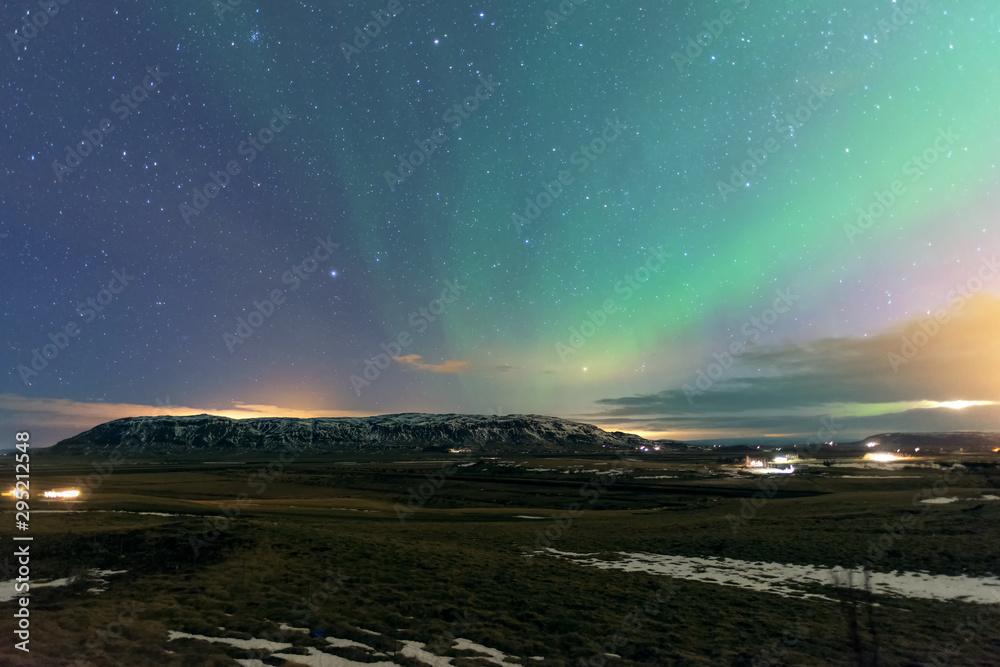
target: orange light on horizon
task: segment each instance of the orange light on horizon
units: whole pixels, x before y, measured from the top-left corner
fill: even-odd
[[[865,460],[880,462],[888,462],[900,460],[904,458],[890,453],[869,453],[864,456]]]

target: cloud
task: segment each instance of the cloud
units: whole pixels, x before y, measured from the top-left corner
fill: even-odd
[[[781,433],[810,433],[821,415],[836,415],[858,429],[884,426],[891,430],[952,430],[956,428],[995,430],[998,411],[993,403],[1000,399],[1000,355],[1000,299],[982,294],[956,304],[943,324],[929,316],[903,323],[866,338],[829,338],[803,343],[751,347],[734,361],[730,369],[690,403],[681,386],[650,394],[600,399],[600,410],[589,418],[616,424],[625,431],[629,422],[647,432],[740,430],[741,434],[762,432]],[[982,401],[986,404],[951,411],[938,404],[953,401]]]
[[[469,361],[447,360],[442,363],[437,365],[424,363],[421,355],[412,354],[398,357],[394,357],[394,360],[404,365],[416,370],[424,370],[436,373],[453,374],[460,374],[465,373],[469,365]]]

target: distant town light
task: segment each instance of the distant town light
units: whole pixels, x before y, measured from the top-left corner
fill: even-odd
[[[80,491],[76,489],[69,489],[60,491],[52,490],[43,492],[43,497],[51,499],[69,499],[76,498],[80,495]]]
[[[879,462],[889,462],[899,460],[904,457],[901,457],[891,453],[870,453],[864,456],[864,459]]]

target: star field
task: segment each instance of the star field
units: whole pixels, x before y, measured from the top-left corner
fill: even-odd
[[[914,428],[991,428],[1000,384],[978,377],[1000,359],[991,327],[1000,321],[1000,281],[976,273],[997,253],[999,124],[996,52],[1000,10],[987,2],[795,2],[641,3],[542,3],[311,2],[185,1],[159,7],[123,0],[96,7],[67,2],[42,23],[38,3],[15,3],[0,18],[4,28],[0,225],[4,375],[0,419],[14,429],[33,419],[66,436],[113,415],[203,412],[348,415],[412,411],[542,413],[675,438],[812,434],[825,414],[843,418],[845,433]],[[892,361],[921,323],[943,308],[952,316],[903,364]],[[983,402],[957,411],[937,405],[958,400]]]

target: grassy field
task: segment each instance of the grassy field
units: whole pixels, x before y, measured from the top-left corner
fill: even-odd
[[[12,602],[4,602],[0,665],[349,665],[353,662],[317,662],[323,653],[362,663],[383,661],[407,667],[431,664],[412,641],[462,667],[500,664],[453,641],[459,637],[502,652],[507,665],[854,665],[1000,665],[1000,606],[895,597],[821,587],[832,600],[793,597],[677,578],[583,566],[536,551],[548,548],[615,558],[620,551],[848,567],[864,561],[871,570],[978,576],[1000,573],[1000,500],[1000,473],[994,460],[970,457],[958,469],[929,462],[883,469],[818,466],[776,479],[736,474],[713,459],[684,454],[623,463],[613,457],[481,458],[471,455],[296,458],[271,456],[207,464],[196,461],[83,461],[35,454],[31,489],[81,487],[87,491],[77,503],[43,502],[32,496],[31,580],[77,577],[67,585],[32,590],[30,655],[14,649]],[[171,632],[246,640],[270,640],[290,647],[269,651],[176,636]],[[960,497],[949,505],[914,502],[934,497]],[[13,511],[4,512],[5,536],[13,532]],[[13,559],[3,554],[4,579],[11,578]],[[325,630],[325,639],[288,627]]]

